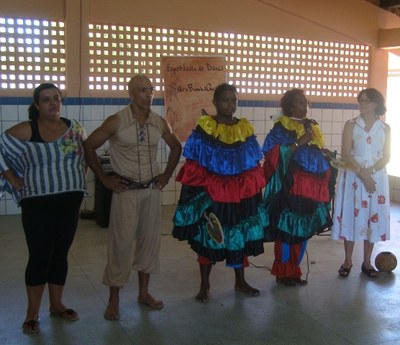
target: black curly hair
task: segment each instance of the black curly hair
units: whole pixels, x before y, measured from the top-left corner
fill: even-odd
[[[282,110],[284,115],[289,116],[293,115],[292,114],[292,110],[293,104],[295,102],[296,96],[301,95],[305,95],[305,94],[304,90],[296,88],[293,88],[293,89],[286,91],[283,95],[280,101],[280,106]]]
[[[213,100],[218,101],[221,95],[224,91],[232,91],[236,93],[236,94],[238,93],[236,87],[233,85],[226,83],[222,83],[216,87],[214,91]]]

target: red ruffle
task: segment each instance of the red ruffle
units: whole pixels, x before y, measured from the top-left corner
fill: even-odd
[[[176,179],[179,182],[186,185],[205,188],[213,201],[226,203],[231,202],[239,202],[243,199],[249,198],[259,193],[261,189],[265,187],[265,181],[262,169],[259,165],[253,169],[246,171],[241,174],[232,176],[222,176],[211,173],[195,161],[187,160],[179,172]]]
[[[268,184],[270,178],[275,172],[276,171],[279,160],[280,154],[280,147],[279,145],[275,145],[265,156],[263,167],[265,178]]]
[[[291,190],[291,194],[304,197],[319,202],[330,202],[329,184],[329,180],[331,171],[329,170],[325,173],[323,177],[307,173],[300,170],[296,170],[293,175],[293,186]]]

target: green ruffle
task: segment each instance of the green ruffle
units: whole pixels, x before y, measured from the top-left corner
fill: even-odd
[[[225,239],[223,243],[219,244],[212,240],[208,233],[205,220],[200,222],[199,227],[199,233],[193,239],[193,240],[201,243],[201,246],[215,250],[225,249],[229,251],[243,250],[248,242],[258,241],[264,239],[264,229],[266,226],[267,221],[265,213],[261,207],[258,207],[257,212],[254,216],[250,217],[233,227],[222,227]]]
[[[212,201],[208,194],[203,192],[196,196],[187,203],[178,205],[175,213],[173,221],[174,225],[179,227],[183,227],[197,223],[203,217],[204,211],[212,205]]]
[[[297,213],[293,213],[287,209],[283,211],[281,215],[277,226],[279,230],[284,232],[292,236],[304,238],[309,238],[319,232],[326,227],[327,219],[330,219],[330,203],[318,203],[316,211],[311,215],[301,215]]]

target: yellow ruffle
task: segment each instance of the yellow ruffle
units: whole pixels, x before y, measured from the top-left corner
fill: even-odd
[[[216,122],[212,116],[208,115],[204,115],[199,119],[197,123],[206,133],[222,142],[226,144],[231,144],[237,142],[245,142],[247,138],[254,134],[254,129],[247,119],[243,118],[238,121],[238,123],[232,125],[220,124]]]
[[[281,116],[281,117],[277,119],[275,123],[281,122],[282,126],[291,131],[296,131],[297,139],[306,133],[305,132],[304,125],[298,121],[294,120],[287,116]],[[324,137],[318,124],[313,124],[312,122],[311,126],[314,136],[313,140],[310,143],[322,148],[324,147]]]

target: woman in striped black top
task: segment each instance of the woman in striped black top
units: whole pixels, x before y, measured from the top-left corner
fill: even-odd
[[[9,192],[22,208],[22,221],[29,252],[29,260],[26,268],[25,277],[28,299],[27,315],[23,325],[24,333],[39,333],[39,311],[42,297],[46,284],[48,285],[50,304],[50,314],[71,321],[79,319],[77,313],[63,304],[62,297],[68,269],[67,256],[76,231],[80,206],[86,188],[84,160],[82,144],[85,137],[85,132],[82,126],[76,121],[60,117],[62,102],[60,90],[54,84],[46,83],[36,87],[33,96],[34,100],[28,111],[30,120],[15,125],[0,136],[0,192]]]

